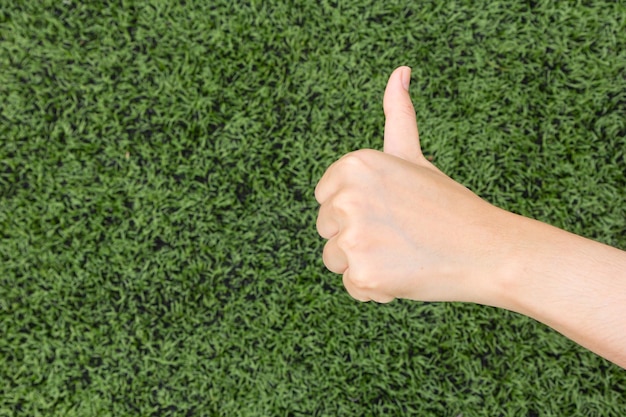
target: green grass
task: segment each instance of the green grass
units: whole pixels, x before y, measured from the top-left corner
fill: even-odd
[[[382,94],[388,75],[398,65],[413,66],[412,90],[425,151],[440,168],[496,205],[626,249],[626,4],[608,1],[548,2],[488,1],[262,1],[112,2],[52,1],[0,1],[0,416],[400,416],[621,416],[626,409],[626,373],[536,322],[510,312],[472,305],[396,301],[388,305],[358,304],[345,293],[340,278],[325,270],[320,256],[324,242],[316,235],[313,188],[327,166],[347,151],[365,147],[382,148]]]

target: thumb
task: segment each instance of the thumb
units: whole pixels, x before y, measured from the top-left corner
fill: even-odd
[[[401,158],[411,162],[417,162],[423,158],[420,146],[415,111],[408,91],[410,82],[411,70],[409,67],[398,67],[391,75],[388,81],[384,96],[383,105],[385,117],[384,142],[384,152]]]

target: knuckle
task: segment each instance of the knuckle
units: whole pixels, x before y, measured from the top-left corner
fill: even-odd
[[[357,165],[357,166],[363,163],[363,150],[359,150],[348,153],[341,158],[341,161],[343,165]]]
[[[357,172],[360,170],[369,168],[368,162],[379,152],[371,149],[363,149],[351,152],[343,156],[340,161],[342,166],[350,172]]]
[[[362,272],[356,273],[351,275],[351,281],[353,286],[359,290],[364,291],[371,291],[376,289],[376,284],[369,273],[361,271]]]
[[[413,104],[410,102],[406,103],[401,104],[398,109],[400,114],[404,116],[404,117],[408,117],[414,119],[416,118],[415,110]]]
[[[337,212],[346,215],[350,215],[354,213],[361,205],[359,194],[346,190],[335,197],[332,202],[332,209]]]
[[[365,302],[370,301],[370,297],[367,296],[363,290],[355,286],[351,277],[344,273],[343,278],[343,282],[344,286],[350,295],[355,299],[359,301]]]
[[[359,238],[357,234],[350,230],[346,230],[340,234],[337,238],[337,247],[345,252],[352,252],[358,248],[359,244]]]
[[[366,171],[371,171],[375,163],[370,163],[376,154],[382,154],[378,151],[367,149],[363,149],[348,153],[331,165],[316,185],[314,195],[318,203],[321,204],[338,190],[343,188],[349,184],[354,184],[360,182],[363,176]]]
[[[389,106],[384,106],[384,114],[387,119],[400,120],[406,120],[407,118],[414,119],[416,118],[415,109],[411,101],[406,102],[396,103],[389,103]]]

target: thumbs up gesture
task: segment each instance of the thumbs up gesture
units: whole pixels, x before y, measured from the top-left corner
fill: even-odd
[[[425,301],[473,301],[487,304],[493,296],[494,286],[488,281],[493,274],[506,268],[503,259],[507,246],[503,226],[510,214],[491,205],[445,175],[424,157],[421,151],[415,113],[409,94],[410,68],[401,66],[391,74],[385,92],[383,105],[385,114],[384,151],[360,150],[346,155],[330,166],[316,187],[315,194],[320,206],[317,224],[318,233],[327,240],[323,254],[324,263],[328,269],[343,276],[343,283],[350,295],[361,301],[389,302],[396,298],[406,298]]]
[[[347,154],[329,167],[316,187],[315,195],[320,205],[317,223],[318,233],[327,240],[322,258],[328,269],[343,276],[343,283],[350,295],[361,301],[389,302],[396,298],[430,301],[465,301],[505,308],[527,315],[552,327],[575,341],[621,366],[626,367],[626,341],[623,330],[626,325],[626,252],[570,233],[541,222],[504,211],[486,202],[441,172],[422,155],[415,114],[408,91],[411,69],[401,66],[390,75],[384,97],[385,126],[384,152],[361,150]]]

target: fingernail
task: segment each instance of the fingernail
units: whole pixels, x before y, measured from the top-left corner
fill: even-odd
[[[411,78],[411,69],[410,67],[406,67],[401,73],[401,78],[402,84],[405,90],[409,91],[410,82]]]

